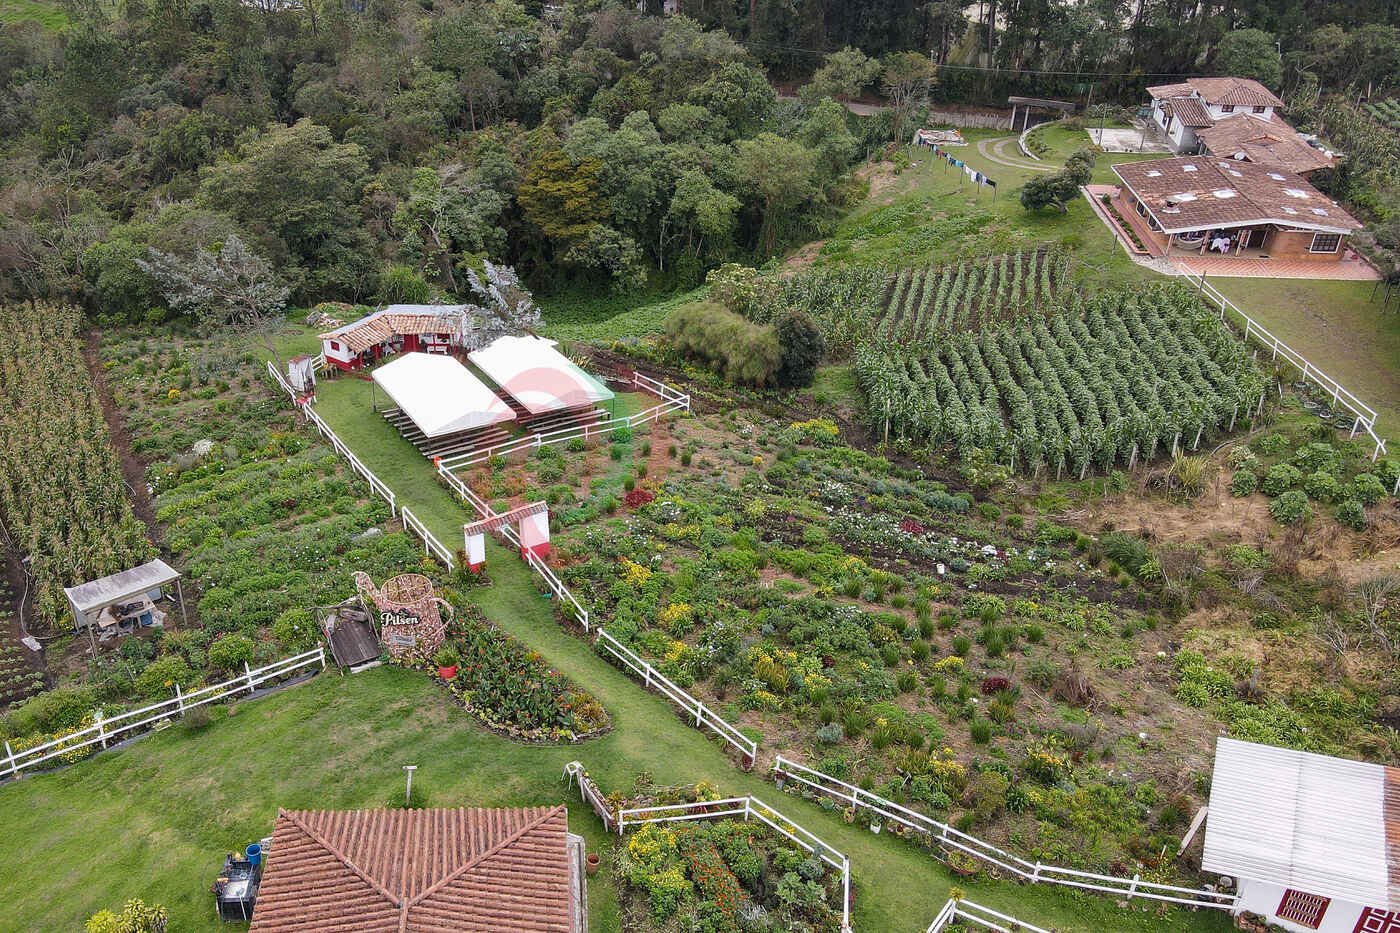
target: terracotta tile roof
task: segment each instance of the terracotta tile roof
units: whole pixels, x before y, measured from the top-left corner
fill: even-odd
[[[1191,96],[1193,89],[1191,85],[1183,82],[1149,87],[1147,89],[1149,95],[1155,99],[1164,99]]]
[[[318,336],[324,340],[334,339],[346,344],[351,352],[357,353],[399,335],[452,332],[457,329],[456,323],[451,320],[452,316],[462,313],[467,306],[459,305],[427,306],[423,305],[392,305],[356,321]]]
[[[1194,128],[1202,128],[1212,126],[1214,122],[1204,106],[1194,97],[1185,96],[1171,98],[1165,104],[1163,109],[1168,113],[1175,116],[1185,125]]]
[[[450,931],[537,933],[573,933],[573,910],[565,806],[549,808],[326,811],[280,811],[249,933],[310,933],[353,930],[359,933],[444,933]]]
[[[1211,153],[1221,158],[1234,158],[1239,155],[1252,162],[1280,166],[1288,171],[1301,174],[1332,166],[1334,161],[1332,157],[1308,144],[1286,121],[1276,115],[1266,119],[1247,113],[1241,113],[1219,120],[1213,127],[1202,129],[1197,134]]]
[[[1212,105],[1259,106],[1283,107],[1283,101],[1256,80],[1236,77],[1193,77],[1184,82],[1195,90],[1206,103]]]
[[[1300,229],[1348,234],[1362,225],[1301,177],[1270,165],[1221,160],[1213,156],[1195,156],[1116,164],[1111,168],[1144,204],[1167,233],[1268,223]]]

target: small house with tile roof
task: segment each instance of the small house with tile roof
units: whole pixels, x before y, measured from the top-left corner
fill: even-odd
[[[1299,933],[1400,933],[1400,769],[1221,737],[1217,745],[1206,823],[1202,870],[1230,878],[1239,896],[1234,912],[1261,916],[1272,926]]]
[[[468,345],[472,332],[472,315],[478,312],[470,306],[462,304],[424,305],[395,304],[376,311],[360,319],[319,335],[326,365],[337,370],[352,371],[371,366],[384,357],[400,352],[420,352],[434,354],[449,354],[456,348],[472,349]]]
[[[445,933],[452,930],[485,933],[582,933],[587,929],[582,838],[569,834],[565,806],[497,809],[453,808],[323,811],[281,810],[277,817],[250,928],[251,933],[309,933],[354,930],[360,933]]]
[[[1252,79],[1232,77],[1198,77],[1175,83],[1149,87],[1152,119],[1166,136],[1175,151],[1179,153],[1195,153],[1200,147],[1198,132],[1234,115],[1245,113],[1267,120],[1283,107],[1283,102],[1259,82]]]
[[[1346,253],[1348,237],[1363,226],[1344,209],[1298,175],[1270,166],[1206,156],[1193,156],[1115,164],[1112,168],[1121,182],[1111,200],[1119,215],[1144,239],[1156,245],[1158,255],[1189,254],[1331,262],[1340,261]]]

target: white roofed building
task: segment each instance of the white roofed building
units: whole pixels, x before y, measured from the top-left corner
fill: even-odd
[[[374,371],[372,379],[394,402],[402,413],[428,438],[474,430],[514,419],[515,415],[492,391],[454,357],[415,352],[405,354]]]
[[[1256,914],[1286,930],[1331,933],[1400,933],[1400,769],[1226,738],[1218,739],[1201,870],[1234,878],[1239,896],[1236,912]]]

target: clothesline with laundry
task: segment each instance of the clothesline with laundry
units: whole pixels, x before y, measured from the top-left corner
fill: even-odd
[[[945,150],[939,144],[932,144],[928,146],[936,157],[942,159],[947,165],[962,171],[978,188],[987,187],[991,188],[995,197],[997,185],[995,181]]]

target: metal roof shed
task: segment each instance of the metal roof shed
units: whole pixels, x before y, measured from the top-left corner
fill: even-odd
[[[188,623],[179,573],[161,559],[155,559],[139,566],[72,587],[66,587],[64,591],[74,616],[75,629],[87,628],[91,639],[91,621],[102,609],[157,591],[173,582],[176,586],[182,618]]]
[[[1201,869],[1238,879],[1239,909],[1261,914],[1289,930],[1351,931],[1400,929],[1400,852],[1390,839],[1400,817],[1400,769],[1221,737],[1218,738]]]

